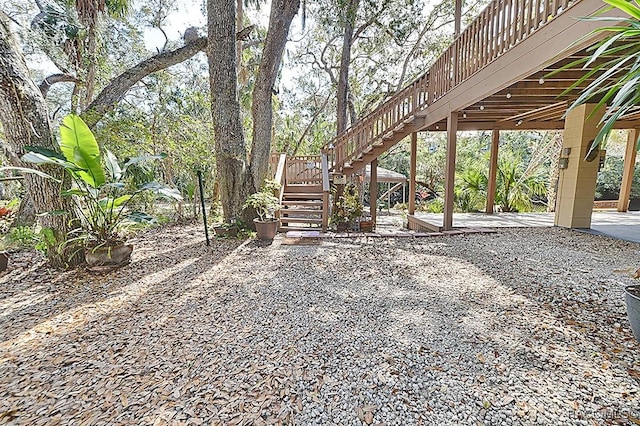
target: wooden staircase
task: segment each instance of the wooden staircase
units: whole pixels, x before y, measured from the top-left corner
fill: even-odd
[[[280,228],[281,231],[298,230],[306,231],[311,230],[322,230],[323,222],[323,216],[328,213],[323,210],[323,190],[322,185],[308,184],[287,184],[285,188],[282,201],[282,208],[280,212],[280,219],[281,223]]]
[[[366,146],[359,151],[352,160],[344,163],[341,170],[335,170],[348,175],[356,173],[406,137],[412,133],[421,129],[425,121],[425,117],[420,117],[410,116],[391,130],[369,142]]]
[[[276,195],[280,200],[281,208],[278,213],[280,221],[279,230],[283,232],[292,230],[301,231],[319,230],[323,232],[327,231],[330,212],[329,199],[330,185],[328,159],[326,154],[311,156],[291,156],[273,153],[270,163],[275,181],[281,185],[280,190]]]

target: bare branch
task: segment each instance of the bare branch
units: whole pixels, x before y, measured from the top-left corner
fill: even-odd
[[[186,44],[182,47],[172,51],[162,52],[137,64],[113,79],[98,95],[81,115],[89,127],[93,127],[103,116],[113,108],[116,103],[123,99],[130,88],[145,77],[155,72],[162,70],[191,58],[200,51],[204,51],[207,47],[207,37],[200,37]]]
[[[57,83],[68,82],[72,82],[76,84],[80,83],[82,81],[71,75],[67,74],[63,74],[57,73],[59,74],[54,74],[47,77],[40,83],[39,88],[41,92],[43,97],[46,98],[48,92],[52,85]]]

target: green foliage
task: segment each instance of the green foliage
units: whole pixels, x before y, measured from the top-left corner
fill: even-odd
[[[28,247],[32,247],[37,244],[40,239],[38,235],[31,226],[19,226],[10,229],[8,236],[8,238],[12,246],[16,246],[21,248]]]
[[[596,110],[606,109],[600,122],[601,128],[592,145],[591,150],[604,145],[616,121],[640,105],[640,37],[640,8],[632,2],[624,0],[602,0],[611,6],[603,9],[601,13],[616,7],[630,17],[624,19],[602,16],[582,18],[589,21],[610,22],[611,25],[598,28],[591,34],[601,37],[602,33],[606,34],[599,42],[589,48],[590,56],[572,62],[548,75],[551,75],[582,64],[585,71],[583,76],[572,84],[562,95],[568,94],[588,81],[587,86],[581,91],[581,95],[570,105],[569,111],[585,103],[597,102]]]
[[[598,174],[596,189],[596,199],[612,200],[619,197],[620,186],[622,181],[623,169],[624,165],[623,158],[615,156],[606,156],[604,167]],[[640,173],[636,172],[633,176],[630,198],[635,199],[640,198]]]
[[[350,183],[345,186],[342,194],[338,197],[335,200],[335,205],[331,213],[330,219],[332,224],[349,223],[362,215],[363,211],[363,206],[361,202],[357,187],[353,184]],[[335,199],[337,193],[337,187],[332,187],[332,193]]]
[[[133,191],[127,188],[126,181],[129,169],[145,161],[163,159],[165,155],[157,155],[131,158],[121,165],[113,154],[107,150],[102,153],[92,133],[78,116],[69,116],[64,119],[61,128],[60,144],[62,155],[53,151],[32,148],[32,151],[23,156],[24,161],[39,164],[48,164],[62,167],[70,175],[72,183],[61,195],[72,199],[80,218],[79,223],[82,237],[89,246],[109,245],[122,239],[120,232],[123,226],[130,222],[153,223],[154,219],[145,213],[129,210],[130,201],[145,192],[151,192],[166,199],[181,200],[180,194],[175,190],[155,182],[149,181],[139,183]],[[69,212],[50,212],[51,215]]]
[[[243,207],[244,209],[249,208],[255,210],[258,215],[260,221],[267,221],[275,218],[275,214],[281,208],[279,199],[273,194],[280,189],[280,184],[272,180],[266,180],[260,191],[250,195],[246,200]]]

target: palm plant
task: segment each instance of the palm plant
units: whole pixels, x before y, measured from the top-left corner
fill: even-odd
[[[546,194],[547,186],[546,181],[542,173],[537,169],[525,168],[521,160],[511,156],[501,157],[498,166],[496,184],[496,204],[500,205],[503,212],[531,211],[533,207],[533,199],[536,197],[541,197]]]
[[[601,128],[592,145],[588,154],[598,147],[604,145],[616,121],[640,105],[640,8],[633,2],[625,0],[602,0],[611,6],[601,10],[598,15],[615,8],[630,16],[624,19],[611,17],[595,16],[582,19],[595,21],[612,22],[612,26],[607,26],[596,29],[592,34],[608,33],[603,39],[589,49],[590,56],[574,61],[551,73],[551,75],[582,64],[584,69],[591,69],[561,94],[565,95],[576,89],[589,79],[593,79],[582,91],[580,96],[569,106],[569,111],[585,103],[597,101],[595,111],[606,108],[603,116],[600,121]],[[622,22],[626,26],[619,26]]]

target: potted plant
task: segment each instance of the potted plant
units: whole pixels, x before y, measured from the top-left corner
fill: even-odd
[[[213,225],[213,228],[215,235],[223,237],[233,237],[233,238],[237,237],[239,228],[235,220],[230,221],[217,224]]]
[[[278,231],[279,219],[275,216],[281,207],[279,199],[273,194],[280,189],[280,185],[276,182],[271,180],[267,180],[260,191],[250,195],[245,201],[244,208],[252,208],[259,217],[253,219],[255,226],[258,239],[268,241],[273,240]]]
[[[625,287],[625,297],[627,308],[627,313],[631,328],[636,340],[640,341],[640,285],[634,285]],[[639,276],[638,272],[636,272],[636,278],[640,277]]]
[[[166,198],[179,201],[181,197],[178,191],[156,182],[145,182],[133,188],[127,185],[127,172],[129,167],[140,162],[165,158],[165,154],[131,158],[121,165],[113,153],[107,150],[101,151],[91,131],[79,116],[71,114],[65,117],[60,128],[59,152],[37,147],[27,147],[29,152],[22,157],[23,161],[35,164],[62,167],[70,177],[70,186],[61,192],[61,196],[71,198],[74,206],[74,212],[78,217],[77,239],[82,240],[85,248],[85,258],[90,270],[107,271],[129,263],[133,247],[127,244],[121,232],[124,226],[133,222],[144,223],[155,223],[154,218],[145,213],[130,210],[131,202],[141,193],[151,192]],[[34,168],[3,168],[35,173],[51,179],[57,179]],[[70,212],[50,212],[58,214]]]
[[[345,186],[343,192],[338,197],[336,187],[333,188],[334,203],[334,207],[331,214],[331,223],[336,225],[336,230],[339,232],[343,232],[353,225],[353,221],[361,215],[363,211],[363,206],[361,202],[357,188],[354,184],[350,183]]]

